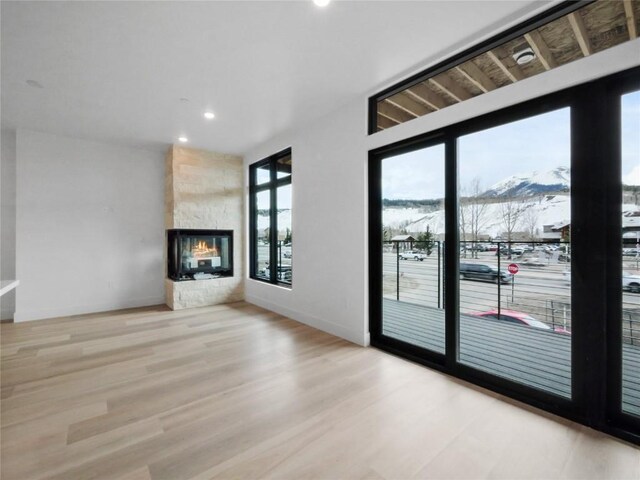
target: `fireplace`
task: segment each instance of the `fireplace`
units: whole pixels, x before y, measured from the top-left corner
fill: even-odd
[[[167,231],[168,259],[168,277],[174,281],[199,280],[233,276],[233,230],[197,230],[173,229]]]

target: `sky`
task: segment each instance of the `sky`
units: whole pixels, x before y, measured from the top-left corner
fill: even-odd
[[[459,182],[464,189],[477,176],[483,189],[487,189],[496,183],[513,175],[549,171],[561,166],[570,167],[570,108],[565,108],[461,137],[459,141]],[[383,198],[394,199],[431,199],[444,197],[444,145],[432,147],[385,159],[382,165],[382,182]],[[640,185],[640,91],[623,96],[622,105],[622,158],[623,181],[627,184]]]
[[[291,184],[287,185],[278,187],[277,194],[277,207],[279,210],[286,209],[291,209],[292,201],[292,185]],[[270,194],[268,190],[257,193],[257,208],[260,210],[268,209],[270,206]]]

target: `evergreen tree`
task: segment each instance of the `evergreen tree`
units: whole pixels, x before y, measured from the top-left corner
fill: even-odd
[[[433,238],[433,234],[430,231],[428,225],[426,231],[418,234],[416,238],[417,243],[416,244],[419,248],[423,249],[427,255],[431,255],[435,242]]]

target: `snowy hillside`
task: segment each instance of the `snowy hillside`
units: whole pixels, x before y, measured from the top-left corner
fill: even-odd
[[[383,225],[395,229],[404,228],[407,224],[415,222],[425,217],[426,213],[424,208],[409,208],[387,207],[383,209]]]
[[[533,172],[526,174],[512,176],[495,184],[486,191],[482,196],[493,197],[525,197],[558,192],[569,191],[570,187],[570,169],[567,167],[558,167],[552,170],[544,172]]]
[[[536,199],[518,204],[518,208],[522,211],[522,225],[518,225],[515,230],[520,231],[525,230],[525,218],[535,219],[536,227],[541,234],[543,230],[543,225],[555,224],[570,219],[570,197],[566,195],[555,195]],[[485,208],[480,218],[481,234],[486,234],[495,237],[501,235],[505,230],[503,219],[503,203],[488,203]],[[420,220],[410,224],[406,229],[410,232],[424,232],[429,226],[429,230],[437,234],[444,234],[444,211],[440,210],[427,215]]]

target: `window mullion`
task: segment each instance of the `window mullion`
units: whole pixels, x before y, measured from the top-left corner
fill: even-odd
[[[271,159],[271,168],[270,172],[271,176],[270,187],[270,239],[270,281],[273,283],[277,283],[278,275],[277,253],[278,225],[277,216],[278,212],[277,205],[277,158]]]

